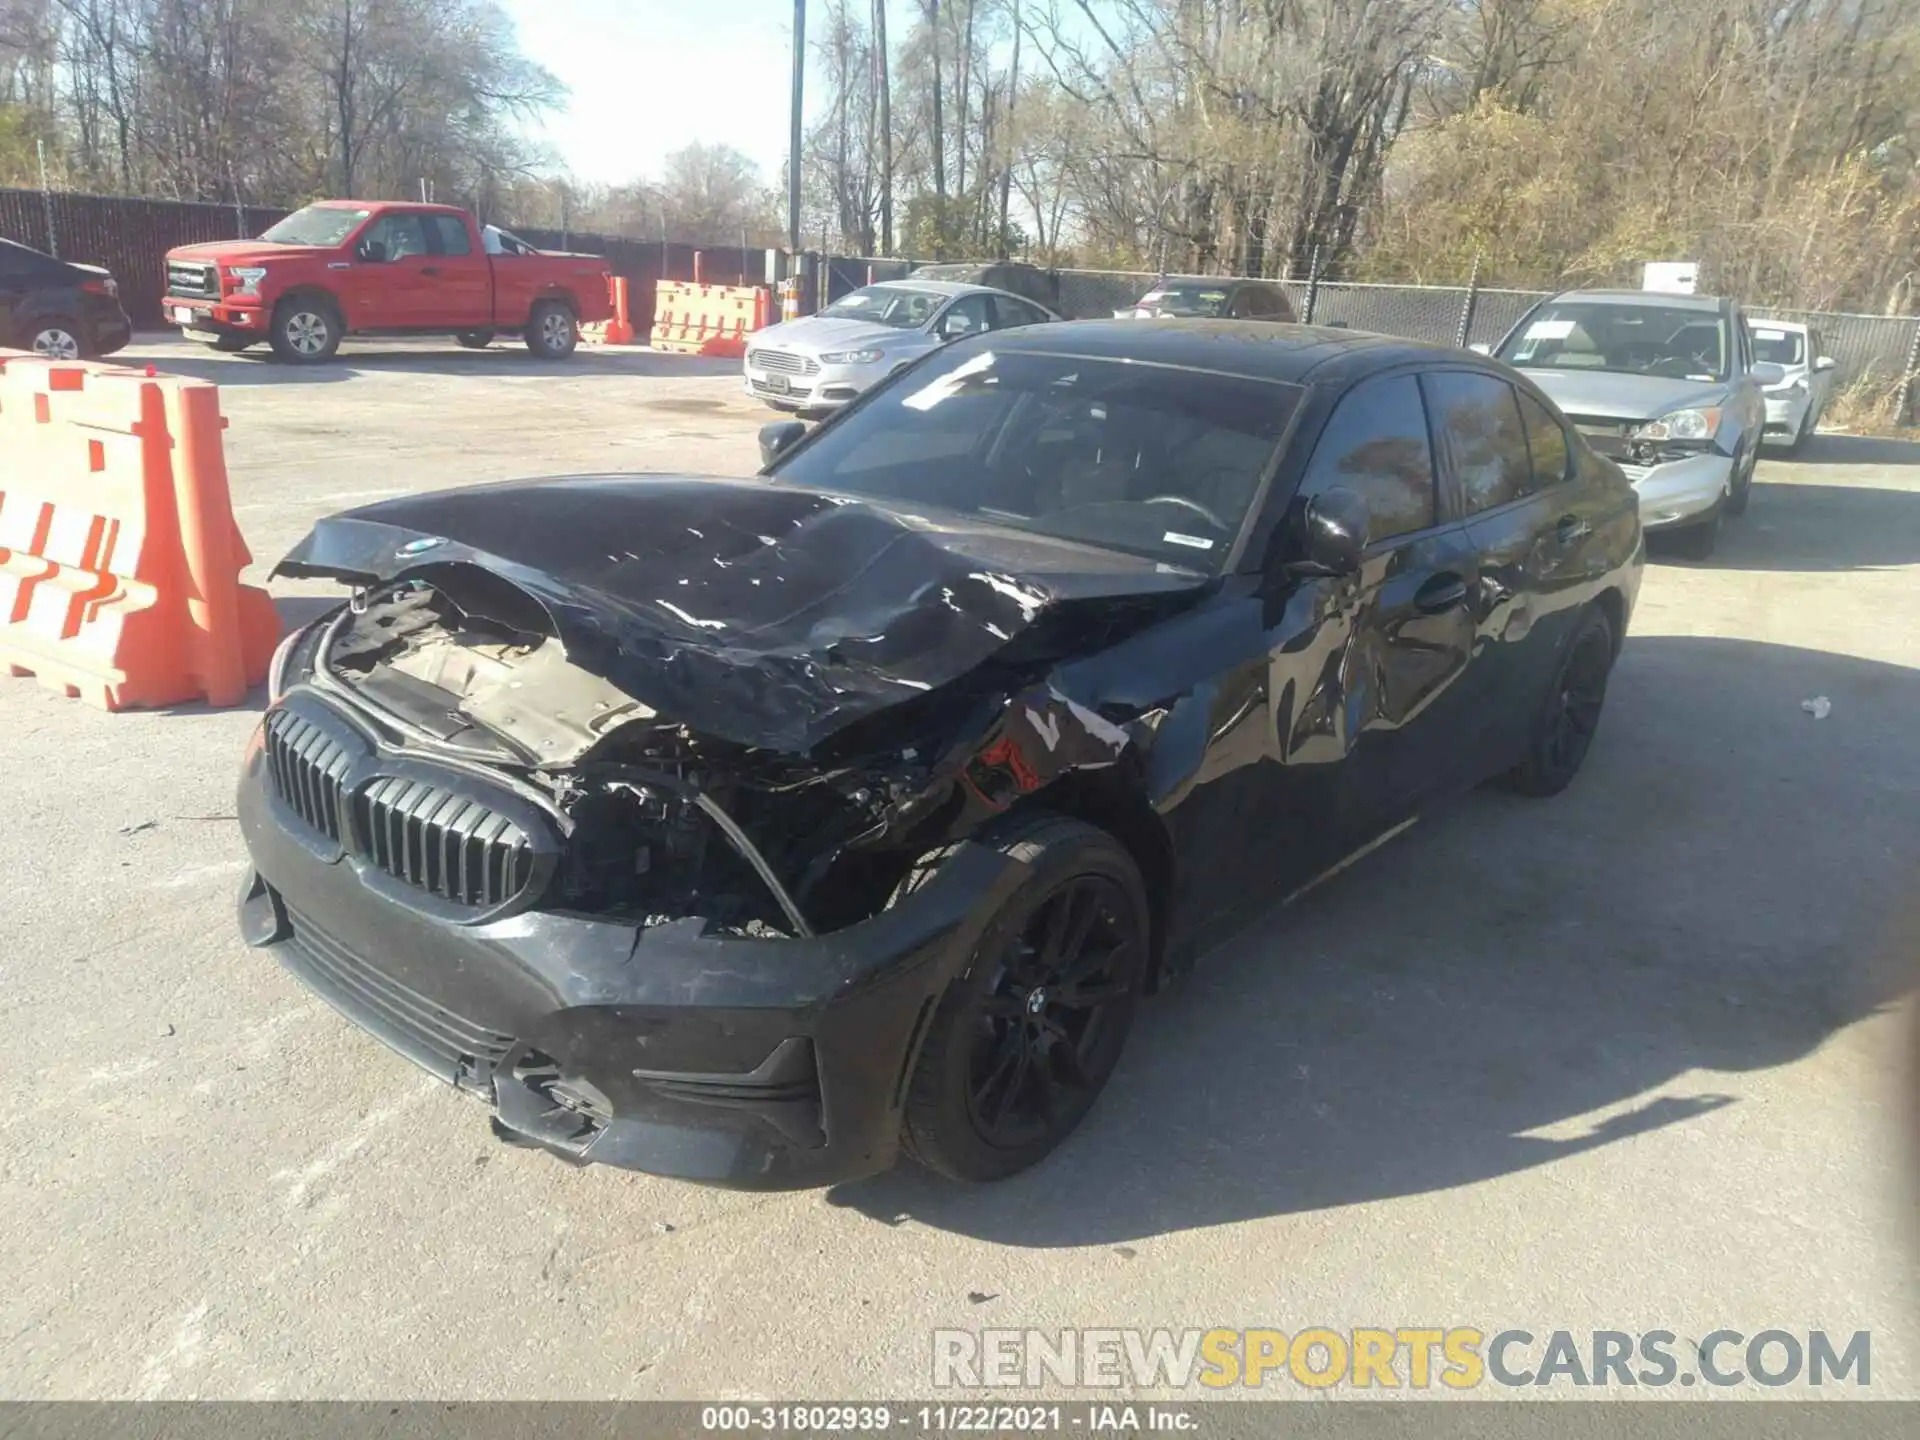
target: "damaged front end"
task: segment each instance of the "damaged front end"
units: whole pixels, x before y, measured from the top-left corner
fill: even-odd
[[[900,519],[815,500],[790,524],[757,515],[756,527],[787,528],[789,537],[712,557],[729,576],[734,608],[716,610],[713,593],[672,589],[673,569],[651,585],[685,601],[652,605],[439,540],[424,542],[352,519],[324,523],[281,569],[355,584],[355,600],[301,645],[281,682],[362,717],[398,751],[479,769],[545,809],[558,835],[557,859],[542,891],[522,903],[654,924],[696,917],[725,932],[762,937],[826,934],[884,910],[921,859],[1067,774],[1129,763],[1128,732],[1056,690],[1048,678],[1059,660],[1100,648],[1192,599],[1195,578],[1137,566],[1119,575],[1020,576],[990,567],[949,536],[930,537]],[[839,553],[831,577],[793,594],[809,569],[808,543]],[[363,562],[368,553],[422,561],[384,576]]]
[[[768,579],[809,575],[803,552],[819,527],[840,531],[806,594],[740,581],[731,611],[684,586],[664,619],[634,583],[622,594],[461,544],[351,518],[323,523],[281,571],[344,581],[353,599],[290,640],[276,664],[272,701],[243,769],[239,818],[255,866],[242,897],[241,928],[340,1009],[433,1073],[491,1100],[502,1137],[590,1160],[730,1185],[815,1185],[891,1164],[908,1068],[941,992],[965,967],[989,918],[1021,882],[1022,860],[981,838],[991,820],[1064,783],[1140,788],[1147,719],[1102,714],[1062,692],[1060,664],[1144,627],[1197,594],[1190,578],[1067,574],[1039,582],[891,520],[821,507],[806,525],[754,524],[796,535],[760,560]],[[843,542],[850,526],[873,543],[865,557]]]

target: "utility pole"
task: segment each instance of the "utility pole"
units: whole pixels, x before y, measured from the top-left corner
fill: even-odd
[[[893,254],[893,142],[891,122],[889,53],[886,26],[886,0],[873,0],[874,55],[877,72],[881,158],[880,204],[881,224],[880,253],[885,257]]]
[[[790,138],[788,188],[788,227],[789,249],[797,257],[801,248],[801,156],[803,141],[803,95],[805,64],[805,32],[806,0],[794,0],[792,55]]]

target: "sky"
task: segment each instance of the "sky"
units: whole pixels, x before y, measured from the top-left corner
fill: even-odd
[[[566,109],[530,131],[553,149],[560,164],[586,182],[619,183],[660,174],[665,156],[695,140],[732,145],[753,158],[769,183],[778,183],[787,152],[792,0],[500,0],[515,23],[522,50],[570,88]],[[810,18],[824,7],[813,1]]]

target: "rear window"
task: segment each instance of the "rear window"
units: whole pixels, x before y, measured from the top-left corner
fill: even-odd
[[[1791,366],[1805,363],[1806,350],[1804,333],[1760,324],[1756,324],[1752,329],[1754,356],[1757,361]]]

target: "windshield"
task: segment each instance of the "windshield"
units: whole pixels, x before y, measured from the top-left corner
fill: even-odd
[[[957,512],[996,524],[1141,555],[1204,571],[1219,567],[1252,506],[1301,392],[1296,386],[1146,364],[1027,352],[1002,353],[963,344],[917,366],[773,466],[773,477],[826,491]]]
[[[307,207],[293,213],[263,232],[258,238],[267,242],[330,248],[339,246],[371,214],[370,209],[317,206]]]
[[[1711,311],[1654,304],[1567,301],[1544,304],[1504,344],[1497,357],[1521,369],[1593,370],[1710,382],[1728,377],[1726,332],[1718,314]]]
[[[925,325],[946,298],[934,292],[887,284],[864,287],[844,296],[817,313],[824,318],[861,320],[893,328],[912,329]]]
[[[1775,327],[1755,326],[1753,332],[1755,360],[1789,366],[1803,365],[1805,358],[1805,338],[1804,333]]]
[[[1223,286],[1189,285],[1164,285],[1144,295],[1138,303],[1138,308],[1150,310],[1167,317],[1217,318],[1225,316],[1229,292]]]

